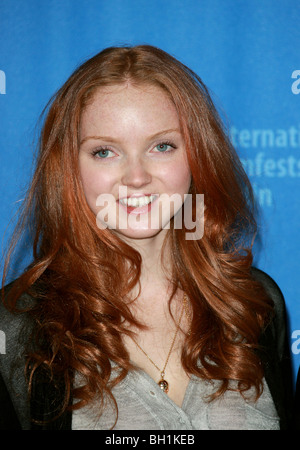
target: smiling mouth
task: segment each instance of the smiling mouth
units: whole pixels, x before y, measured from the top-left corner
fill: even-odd
[[[125,206],[136,208],[139,208],[147,205],[152,202],[159,196],[155,195],[152,194],[150,195],[135,197],[130,197],[119,199],[120,203]]]
[[[119,199],[119,203],[123,206],[127,213],[132,213],[141,214],[149,212],[151,208],[152,204],[159,196],[156,194],[149,194],[151,195],[136,196],[126,197]]]

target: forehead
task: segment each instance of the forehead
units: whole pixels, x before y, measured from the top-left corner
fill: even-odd
[[[113,130],[117,129],[132,128],[132,130],[139,129],[154,129],[156,132],[158,127],[165,128],[179,127],[179,121],[177,112],[175,106],[167,93],[162,88],[150,84],[137,85],[125,84],[98,88],[83,111],[81,119],[81,133],[86,133],[95,132],[99,129],[108,128]]]

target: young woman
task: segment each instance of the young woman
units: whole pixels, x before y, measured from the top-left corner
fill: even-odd
[[[206,88],[196,74],[162,50],[146,46],[107,48],[80,66],[57,93],[50,103],[41,135],[38,160],[21,221],[21,229],[33,229],[33,262],[18,279],[3,289],[0,329],[6,334],[6,353],[1,356],[3,410],[1,414],[2,428],[91,429],[275,429],[286,427],[288,415],[282,370],[285,343],[283,299],[277,286],[266,274],[253,268],[251,247],[256,231],[252,188],[224,129]]]

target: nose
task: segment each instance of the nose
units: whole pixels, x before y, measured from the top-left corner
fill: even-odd
[[[123,185],[135,188],[141,188],[147,185],[152,181],[152,177],[148,167],[147,169],[147,164],[139,159],[132,160],[132,159],[128,161],[123,173],[122,179],[121,181]]]

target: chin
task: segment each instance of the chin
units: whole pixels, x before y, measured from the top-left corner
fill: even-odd
[[[159,229],[160,230],[155,230],[147,228],[143,229],[144,228],[141,228],[137,229],[116,230],[115,231],[119,236],[122,240],[122,238],[128,239],[135,240],[149,239],[154,238],[162,234],[166,235],[165,234],[167,230]]]

